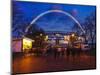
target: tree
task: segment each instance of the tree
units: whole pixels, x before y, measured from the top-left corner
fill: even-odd
[[[84,28],[86,37],[88,41],[89,42],[93,45],[96,41],[96,13],[94,12],[92,13],[90,13],[92,14],[88,16],[85,21],[83,27]],[[92,45],[92,47],[93,47],[93,46]]]
[[[76,24],[78,23],[74,23],[73,28],[72,26],[72,31],[78,34],[79,35],[81,35],[82,31],[78,25]]]
[[[89,16],[88,15],[83,23],[81,23],[81,24],[83,28],[85,31],[85,33],[81,34],[82,32],[80,28],[79,28],[77,24],[76,26],[76,22],[74,25],[72,29],[73,29],[73,31],[82,36],[85,38],[85,42],[87,43],[91,42],[92,44],[96,42],[96,12],[92,12]]]
[[[42,46],[43,48],[43,44],[45,37],[45,33],[42,28],[39,28],[37,24],[32,25],[30,28],[29,27],[27,34],[26,32],[25,36],[34,40],[35,40],[35,41],[34,45],[37,46],[41,47]]]
[[[78,39],[77,35],[74,33],[73,32],[70,36],[70,42],[72,49],[74,45],[74,44]]]
[[[16,2],[12,2],[12,35],[15,37],[19,37],[20,36],[21,37],[24,33],[25,29],[29,23],[27,19],[25,19],[24,15],[25,17],[25,15],[23,11],[21,10],[21,6],[20,8]]]

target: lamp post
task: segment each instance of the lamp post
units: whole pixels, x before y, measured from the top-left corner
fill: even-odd
[[[73,32],[70,37],[71,46],[73,47],[74,41],[76,40],[75,35]]]
[[[75,34],[73,33],[70,35],[73,37],[75,37]]]
[[[56,44],[59,45],[59,40],[60,34],[56,34]]]

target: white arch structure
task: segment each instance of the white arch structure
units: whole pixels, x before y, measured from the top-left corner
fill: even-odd
[[[40,18],[45,15],[51,13],[55,12],[64,14],[69,17],[76,22],[78,26],[79,26],[83,33],[85,33],[85,31],[82,27],[80,23],[70,14],[67,12],[60,10],[50,10],[46,11],[37,16],[36,18],[32,20],[32,21],[29,25],[29,27],[28,25],[25,31],[26,33],[31,26],[33,24]]]

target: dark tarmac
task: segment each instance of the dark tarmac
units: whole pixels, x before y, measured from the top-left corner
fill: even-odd
[[[55,58],[52,56],[35,56],[31,54],[28,54],[24,56],[23,55],[17,56],[14,57],[12,63],[12,71],[14,74],[27,73],[34,73],[47,72],[51,72],[62,71],[77,70],[93,69],[97,68],[96,67],[96,61],[95,56],[93,56],[82,54],[80,56],[76,56],[74,57],[70,55],[69,57],[67,56],[66,56]]]

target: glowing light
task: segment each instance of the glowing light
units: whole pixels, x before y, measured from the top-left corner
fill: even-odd
[[[74,33],[70,36],[74,37],[76,35]]]
[[[69,41],[70,40],[70,36],[68,35],[66,36],[64,36],[64,40],[68,40]]]
[[[60,36],[60,34],[56,34],[56,36]]]
[[[23,51],[27,50],[28,52],[32,47],[32,40],[25,38],[23,40]]]
[[[68,44],[68,41],[64,41],[63,43]]]
[[[46,35],[45,40],[48,40],[48,36],[47,37]]]
[[[64,40],[67,40],[67,36],[64,36]]]
[[[35,42],[35,40],[32,40],[32,42]]]
[[[79,37],[77,38],[80,40],[83,38]]]
[[[43,34],[40,34],[41,37]]]

